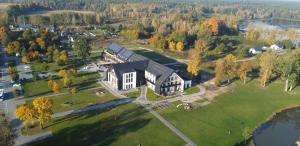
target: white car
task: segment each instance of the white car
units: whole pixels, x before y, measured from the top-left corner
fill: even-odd
[[[29,66],[24,66],[24,69],[28,70],[32,68]]]

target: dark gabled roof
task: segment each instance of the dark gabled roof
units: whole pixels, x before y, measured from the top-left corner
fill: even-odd
[[[131,55],[127,61],[129,62],[138,61],[149,60],[149,59],[141,55],[134,53],[135,54]]]
[[[156,91],[160,91],[161,84],[173,73],[175,72],[174,70],[166,66],[160,64],[154,61],[151,60],[150,59],[147,67],[146,70],[151,73],[155,75],[157,78],[155,84],[156,85],[155,88]]]
[[[192,80],[192,78],[187,72],[179,71],[177,73],[182,79],[186,81],[191,80]]]
[[[167,74],[173,72],[174,70],[170,68],[160,64],[154,61],[150,60],[149,59],[148,67],[146,69],[147,71],[155,75],[156,76],[161,76],[163,74]]]
[[[118,79],[122,79],[122,74],[130,72],[140,71],[144,71],[147,67],[148,63],[148,60],[146,60],[144,61],[129,62],[125,63],[113,64],[111,66],[114,70]]]
[[[125,63],[134,53],[134,52],[130,50],[128,50],[124,48],[125,49],[120,50],[118,54],[117,53],[118,58],[124,61]]]
[[[123,51],[123,47],[117,44],[113,43],[110,45],[109,46],[107,49],[108,51],[114,53],[114,54],[118,54],[122,49]]]

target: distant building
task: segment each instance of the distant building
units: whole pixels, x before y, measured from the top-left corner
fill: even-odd
[[[283,51],[283,46],[282,45],[274,44],[269,47],[269,49],[273,51]]]
[[[140,86],[145,85],[157,93],[157,94],[166,96],[169,95],[173,95],[177,93],[182,93],[186,88],[190,87],[192,83],[191,79],[186,78],[181,76],[174,70],[168,67],[151,60],[143,56],[139,55],[116,44],[111,44],[105,51],[105,56],[115,60],[120,63],[110,65],[110,66],[107,72],[107,80],[111,87],[117,90],[126,90],[133,89]]]
[[[250,52],[248,53],[254,55],[261,54],[263,50],[261,49],[263,48],[257,47],[255,48],[250,48],[248,52]]]

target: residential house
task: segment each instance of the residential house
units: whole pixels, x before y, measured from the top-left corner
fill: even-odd
[[[250,48],[248,52],[250,52],[248,53],[254,55],[261,54],[263,50],[261,49],[263,48],[257,47],[255,48]]]
[[[283,46],[282,45],[274,44],[269,47],[269,49],[273,51],[283,51]]]

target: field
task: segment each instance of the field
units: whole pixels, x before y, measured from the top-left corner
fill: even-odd
[[[84,11],[68,10],[46,10],[44,11],[34,11],[26,13],[26,15],[36,15],[49,16],[53,14],[69,13],[73,13],[84,14],[94,14],[97,12],[91,11]]]
[[[117,146],[121,145],[124,146],[134,146],[138,145],[147,146],[164,146],[168,145],[177,146],[181,146],[185,144],[181,140],[144,109],[133,104],[126,104],[113,109],[90,112],[79,115],[75,115],[64,118],[54,120],[48,124],[46,130],[52,130],[54,135],[50,138],[29,145],[39,146],[68,145],[78,145],[82,146],[86,145]]]
[[[54,104],[52,109],[54,113],[61,112],[78,109],[86,107],[97,104],[108,102],[117,98],[111,94],[110,94],[107,90],[105,94],[101,96],[97,96],[95,93],[95,90],[84,90],[74,94],[69,93],[67,94],[56,96],[54,96],[48,97],[53,100]],[[32,102],[32,100],[27,100],[26,103],[31,104]]]
[[[235,88],[230,92],[216,98],[216,101],[207,106],[198,108],[190,112],[177,109],[175,104],[171,106],[171,107],[160,112],[163,116],[199,145],[211,146],[226,145],[244,145],[244,138],[242,135],[246,129],[250,129],[251,132],[260,125],[272,117],[275,113],[287,108],[300,105],[300,98],[298,94],[300,94],[300,87],[297,87],[292,93],[285,93],[283,90],[284,84],[278,81],[265,88],[261,88],[258,81],[255,80],[244,86],[241,82],[236,83]]]
[[[6,9],[7,7],[11,5],[15,5],[16,4],[8,3],[0,3],[0,11],[2,11]]]
[[[27,82],[23,85],[22,86],[24,90],[24,94],[25,98],[31,97],[48,95],[53,93],[49,87],[48,88],[48,84],[47,80],[39,80],[37,81]],[[77,77],[74,78],[72,82],[74,83],[72,85],[77,87],[79,89],[77,90],[82,90],[92,88],[99,86],[97,83],[97,79],[99,78],[99,74],[97,73],[85,73],[81,72],[83,73],[78,73]],[[54,81],[57,81],[61,86],[62,87],[63,85],[62,80],[63,79],[59,78]],[[68,92],[68,90],[67,88],[63,88],[61,92]]]

